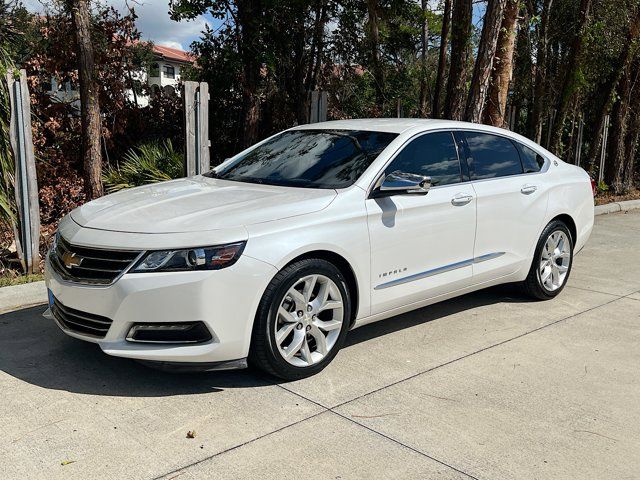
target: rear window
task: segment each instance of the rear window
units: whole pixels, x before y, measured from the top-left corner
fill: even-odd
[[[542,156],[530,148],[522,144],[517,144],[520,150],[521,158],[525,174],[526,173],[532,173],[539,172],[544,164],[545,160]]]
[[[500,177],[524,173],[518,152],[513,142],[506,138],[495,135],[477,132],[465,132],[465,136],[471,155],[469,162],[469,166],[471,178],[475,180]]]

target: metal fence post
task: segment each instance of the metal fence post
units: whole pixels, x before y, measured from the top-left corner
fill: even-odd
[[[598,176],[598,184],[604,180],[604,174],[606,154],[606,150],[608,138],[608,132],[610,120],[610,115],[606,115],[603,127],[602,147],[601,152],[599,169]]]
[[[314,90],[309,93],[309,123],[315,123],[327,121],[328,96],[327,92],[323,91]]]
[[[11,111],[10,128],[10,141],[15,163],[15,195],[18,219],[18,233],[16,240],[17,251],[25,273],[39,272],[39,255],[40,223],[37,179],[31,125],[30,99],[26,79],[26,70],[20,70],[20,77],[14,78],[13,72],[9,72],[6,76],[9,93]]]
[[[575,165],[580,166],[581,158],[582,145],[583,135],[584,122],[581,115],[579,119],[577,138],[577,142],[575,156],[575,162],[574,160]]]
[[[197,83],[199,82],[185,81],[183,87],[183,100],[185,120],[185,176],[191,176],[203,173],[210,170],[209,111],[208,105],[209,101],[208,84],[205,82]]]

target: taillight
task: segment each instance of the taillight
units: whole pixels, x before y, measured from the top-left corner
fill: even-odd
[[[597,185],[596,181],[592,178],[590,178],[591,185],[592,189],[592,193],[595,198],[597,191]]]

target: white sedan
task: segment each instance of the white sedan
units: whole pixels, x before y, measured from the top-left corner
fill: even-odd
[[[529,295],[542,300],[556,297],[568,282],[574,254],[584,246],[593,228],[594,208],[590,178],[584,170],[566,163],[528,139],[502,129],[450,121],[407,119],[371,119],[327,122],[296,127],[273,136],[227,160],[208,174],[122,191],[93,201],[71,212],[62,221],[45,265],[50,307],[46,314],[69,336],[97,343],[105,353],[154,363],[167,368],[227,369],[244,367],[249,362],[278,377],[294,380],[320,372],[336,355],[350,329],[492,285],[518,281]]]

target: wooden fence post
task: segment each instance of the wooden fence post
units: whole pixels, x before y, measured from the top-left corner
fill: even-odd
[[[18,234],[16,238],[17,252],[25,273],[35,273],[39,271],[39,256],[40,222],[37,179],[31,127],[30,99],[26,79],[26,72],[23,68],[20,72],[19,77],[15,78],[13,72],[7,73],[7,82],[11,107],[10,128],[10,141],[15,164],[15,195],[17,211]]]
[[[210,153],[208,104],[209,100],[208,85],[206,82],[198,83],[199,82],[185,81],[183,87],[183,99],[185,122],[184,126],[185,138],[185,176],[191,176],[207,172],[210,168]]]

